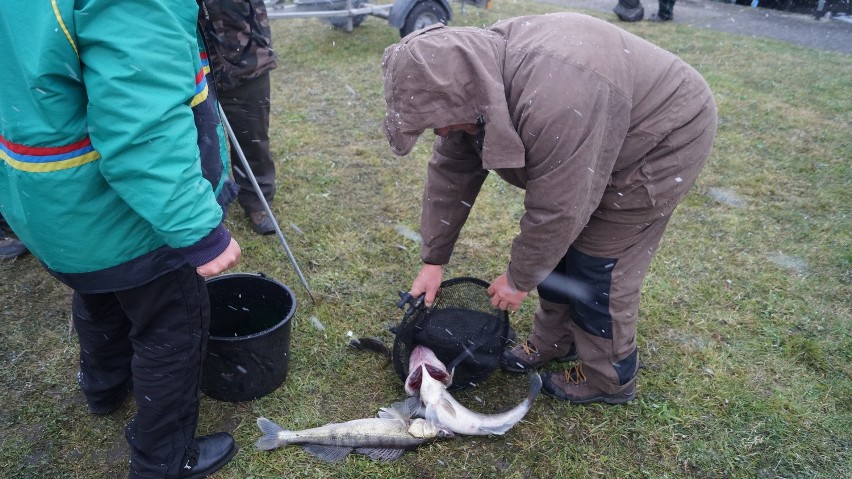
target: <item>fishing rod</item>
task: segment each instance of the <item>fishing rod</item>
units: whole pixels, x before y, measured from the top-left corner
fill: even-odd
[[[272,220],[277,235],[298,277],[305,289],[314,305],[317,304],[308,284],[297,263],[280,228],[277,220],[273,214],[271,209],[261,190],[259,185],[231,126],[220,103],[218,106],[219,113],[224,127],[240,160],[255,191],[263,206],[266,213]]]

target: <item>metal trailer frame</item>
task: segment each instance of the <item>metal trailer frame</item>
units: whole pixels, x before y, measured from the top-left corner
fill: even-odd
[[[391,4],[374,4],[364,0],[293,0],[291,4],[284,0],[265,0],[269,19],[290,18],[322,18],[335,27],[346,32],[351,32],[362,23],[368,15],[387,19],[389,26],[399,29],[401,38],[414,31],[438,22],[446,23],[452,19],[452,9],[449,0],[396,0]],[[492,0],[460,0],[463,13],[467,4],[482,8],[490,9]]]

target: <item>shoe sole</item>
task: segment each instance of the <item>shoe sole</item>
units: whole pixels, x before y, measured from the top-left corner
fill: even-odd
[[[612,405],[624,404],[636,398],[636,392],[635,390],[629,395],[624,397],[608,396],[597,396],[589,398],[579,399],[570,398],[557,388],[555,388],[547,377],[542,377],[543,381],[541,392],[548,396],[574,404],[585,404],[597,402],[601,402]],[[551,390],[553,387],[555,391]]]
[[[262,235],[271,235],[276,233],[274,227],[268,228],[263,228],[250,221],[252,230],[257,234]]]
[[[634,392],[633,394],[625,398],[614,398],[610,396],[602,396],[579,400],[567,398],[559,398],[567,401],[572,404],[585,404],[598,402],[602,402],[610,405],[614,405],[623,404],[635,399],[636,393]],[[547,391],[543,391],[545,394],[556,398],[556,396],[550,395]]]

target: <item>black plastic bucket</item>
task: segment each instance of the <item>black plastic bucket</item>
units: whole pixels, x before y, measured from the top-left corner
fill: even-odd
[[[296,309],[295,296],[289,288],[261,274],[229,274],[210,279],[206,282],[211,305],[211,323],[206,356],[202,367],[201,390],[212,398],[224,401],[238,402],[256,399],[271,393],[283,383],[288,373],[291,321]]]

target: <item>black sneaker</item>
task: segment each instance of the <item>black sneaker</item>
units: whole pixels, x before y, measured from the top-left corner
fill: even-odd
[[[546,354],[541,352],[528,340],[510,349],[504,351],[501,362],[501,368],[506,371],[514,373],[526,373],[539,368],[547,364],[552,361],[572,361],[578,358],[576,346],[573,342],[564,355],[560,355]]]

